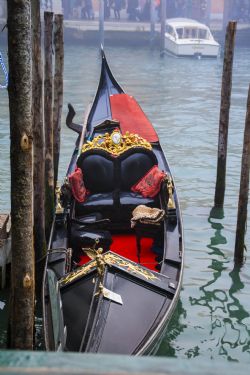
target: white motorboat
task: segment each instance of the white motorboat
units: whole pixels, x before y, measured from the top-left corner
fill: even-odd
[[[209,28],[205,25],[195,20],[184,18],[171,18],[166,21],[165,42],[165,49],[172,54],[176,56],[181,57],[187,56],[200,58],[203,57],[211,57],[215,58],[219,55],[219,51],[220,45],[214,39]]]

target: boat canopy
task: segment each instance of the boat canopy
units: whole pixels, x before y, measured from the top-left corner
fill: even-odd
[[[185,19],[179,18],[181,19],[171,19],[167,20],[166,25],[166,32],[171,35],[175,38],[182,39],[198,39],[209,40],[213,39],[213,37],[209,29],[206,25],[201,23],[194,20]]]
[[[149,142],[154,143],[159,141],[157,134],[148,118],[146,116],[137,102],[133,97],[128,95],[124,93],[125,94],[119,94],[111,95],[110,99],[112,118],[114,120],[118,120],[120,124],[120,127],[122,134],[125,134],[127,131],[131,133],[135,133],[145,139]]]

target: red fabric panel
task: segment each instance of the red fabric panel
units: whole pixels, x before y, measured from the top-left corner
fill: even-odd
[[[159,193],[161,186],[162,181],[164,178],[166,174],[162,171],[155,165],[147,172],[145,176],[138,181],[134,186],[132,186],[131,190],[136,193],[140,193],[143,197],[149,197],[153,198],[154,197]]]
[[[79,202],[82,203],[84,202],[89,192],[88,191],[85,187],[83,180],[82,170],[80,168],[76,168],[76,169],[73,173],[68,176],[71,187],[73,197]]]
[[[137,134],[149,142],[158,142],[158,137],[152,125],[144,113],[139,105],[134,98],[126,94],[117,94],[110,96],[112,119],[117,119],[120,123],[120,128],[123,135],[126,131]]]
[[[113,241],[110,247],[112,251],[122,256],[135,262],[138,262],[137,254],[136,237],[131,234],[126,234],[122,235],[116,234],[118,235],[112,235],[112,239]],[[156,255],[151,249],[153,242],[153,238],[141,238],[141,265],[142,265],[157,272],[155,266],[158,264],[155,260]],[[80,259],[79,265],[87,263],[90,259],[84,254]]]

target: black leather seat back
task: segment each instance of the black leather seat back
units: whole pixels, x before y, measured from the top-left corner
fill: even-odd
[[[95,150],[95,153],[88,153],[82,154],[79,158],[77,162],[78,167],[82,168],[85,187],[92,193],[100,193],[111,192],[115,189],[114,176],[114,158],[108,154],[104,152]]]
[[[141,204],[151,206],[157,206],[156,200],[151,198],[146,198],[139,194],[131,191],[131,187],[137,183],[153,166],[158,164],[157,159],[153,151],[140,147],[132,147],[118,156],[112,155],[106,151],[97,149],[93,149],[86,151],[80,155],[77,162],[77,166],[81,168],[83,172],[83,178],[85,186],[90,192],[85,202],[82,203],[76,202],[75,209],[76,216],[81,216],[93,212],[102,212],[105,218],[109,218],[114,223],[125,222],[129,223],[132,210],[137,206]]]
[[[120,163],[120,176],[121,182],[120,187],[121,191],[129,191],[133,185],[137,183],[153,166],[158,164],[157,159],[155,155],[152,151],[148,150],[131,149],[129,153],[125,153],[121,158]]]

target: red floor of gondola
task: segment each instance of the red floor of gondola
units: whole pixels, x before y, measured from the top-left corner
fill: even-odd
[[[113,241],[110,247],[111,250],[116,253],[135,262],[138,262],[137,252],[136,239],[135,235],[131,234],[116,234],[111,236]],[[155,271],[156,271],[155,266],[158,264],[155,260],[156,255],[151,249],[153,242],[153,238],[141,238],[141,250],[140,263],[144,266]],[[89,261],[89,258],[86,256],[82,256],[81,259],[80,264],[83,264]]]

